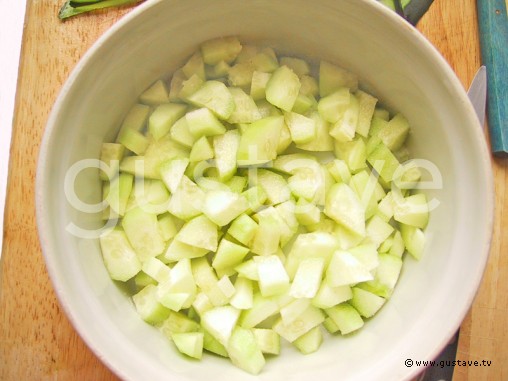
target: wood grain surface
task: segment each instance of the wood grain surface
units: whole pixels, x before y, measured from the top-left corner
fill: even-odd
[[[0,381],[48,380],[57,381],[93,380],[108,381],[118,379],[94,356],[75,332],[58,304],[43,261],[37,235],[34,211],[34,179],[38,152],[48,114],[63,83],[77,62],[99,36],[130,9],[114,9],[77,17],[61,23],[56,16],[63,0],[28,0],[28,5],[22,52],[11,153],[5,222],[3,252],[0,264]],[[489,263],[480,289],[473,305],[462,326],[457,360],[491,360],[491,367],[455,367],[454,381],[508,380],[508,255],[508,229],[508,212],[507,161],[496,159],[492,164],[495,172],[496,206],[495,229]],[[475,0],[436,0],[418,27],[440,51],[455,71],[465,87],[469,85],[480,63]]]

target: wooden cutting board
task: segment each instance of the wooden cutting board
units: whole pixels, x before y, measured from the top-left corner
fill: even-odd
[[[77,62],[98,37],[130,9],[110,10],[75,18],[63,23],[55,17],[63,0],[29,0],[24,37],[13,134],[5,223],[3,254],[0,265],[0,381],[33,380],[118,380],[115,376],[92,354],[76,333],[59,307],[42,258],[37,235],[34,212],[34,180],[38,150],[49,112],[62,85]],[[507,161],[495,159],[492,163],[495,175],[497,209],[491,254],[483,282],[473,305],[462,326],[457,360],[488,360],[492,362],[491,367],[455,367],[454,381],[508,380],[508,250],[508,221],[508,180]],[[475,0],[437,0],[418,27],[446,58],[464,85],[468,86],[480,64],[480,60]]]

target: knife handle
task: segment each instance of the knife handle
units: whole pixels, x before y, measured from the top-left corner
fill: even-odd
[[[505,0],[477,0],[479,24],[480,40],[482,59],[487,68],[487,93],[488,123],[490,132],[491,148],[494,155],[499,156],[508,156],[508,20],[506,4]]]

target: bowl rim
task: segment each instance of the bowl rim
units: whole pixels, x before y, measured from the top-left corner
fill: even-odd
[[[124,15],[102,34],[85,53],[77,63],[62,86],[58,94],[47,120],[38,156],[35,183],[36,222],[41,249],[47,270],[58,301],[70,323],[88,347],[101,362],[122,379],[131,380],[130,375],[117,363],[108,357],[108,351],[99,346],[86,328],[85,319],[74,313],[74,302],[63,288],[57,286],[62,283],[63,276],[57,269],[57,256],[53,254],[58,251],[58,244],[51,239],[45,215],[44,201],[47,191],[47,174],[50,170],[46,164],[60,113],[65,99],[91,58],[98,54],[103,45],[120,31],[145,12],[169,0],[147,0]],[[481,165],[486,188],[486,214],[488,219],[483,227],[482,237],[486,237],[481,254],[483,258],[481,269],[475,272],[476,276],[471,282],[468,300],[456,315],[458,319],[449,325],[448,333],[437,341],[433,351],[429,353],[429,358],[436,358],[456,332],[469,310],[477,294],[486,269],[493,235],[495,204],[494,181],[491,156],[483,129],[478,120],[474,109],[454,70],[434,45],[410,23],[383,5],[374,0],[355,0],[373,9],[391,22],[398,25],[394,26],[411,34],[414,41],[449,79],[455,93],[460,94],[467,116],[476,121],[477,127],[473,133],[479,142]],[[410,380],[422,371],[423,367],[412,366],[403,379]]]

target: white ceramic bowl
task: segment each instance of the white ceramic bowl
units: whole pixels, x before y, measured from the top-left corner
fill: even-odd
[[[291,380],[403,380],[416,375],[422,368],[406,366],[405,359],[428,360],[435,357],[456,331],[474,298],[487,260],[493,216],[493,190],[489,156],[482,131],[467,96],[453,72],[434,48],[413,28],[399,17],[374,1],[364,0],[277,1],[267,0],[217,0],[151,1],[140,6],[111,28],[90,50],[77,66],[62,90],[49,119],[40,154],[36,183],[37,220],[43,252],[52,281],[60,302],[75,328],[98,357],[119,376],[127,380],[249,380],[254,378],[231,365],[227,360],[208,356],[201,362],[188,361],[180,356],[162,335],[139,318],[126,294],[110,280],[104,267],[96,240],[76,237],[68,231],[72,224],[87,228],[100,226],[99,214],[85,214],[71,207],[64,193],[65,176],[72,164],[86,158],[98,158],[101,143],[112,139],[122,118],[143,89],[167,72],[175,69],[203,40],[222,35],[239,35],[242,40],[273,46],[279,51],[336,62],[358,74],[363,84],[387,105],[405,113],[412,126],[410,148],[414,157],[433,161],[442,175],[442,189],[427,190],[428,197],[441,203],[432,213],[427,231],[428,243],[421,262],[408,259],[393,297],[359,333],[350,337],[327,339],[316,354],[304,356],[289,348],[280,356],[270,360],[258,379],[270,381]],[[96,171],[84,171],[77,179],[75,188],[83,202],[98,202],[101,187]]]

